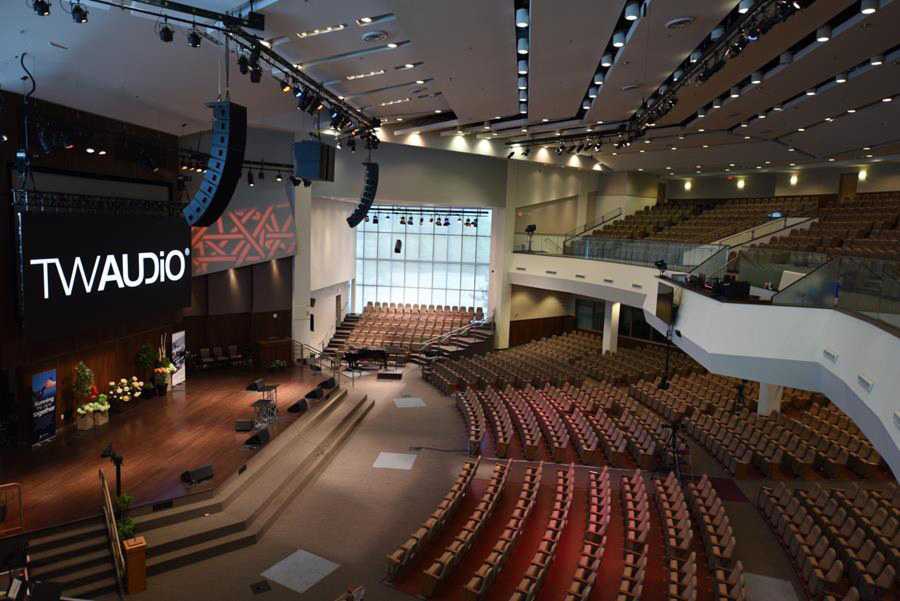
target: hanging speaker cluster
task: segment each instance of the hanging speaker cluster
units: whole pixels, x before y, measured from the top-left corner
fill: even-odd
[[[245,107],[226,101],[207,104],[214,110],[214,120],[212,142],[209,159],[203,181],[191,201],[183,210],[183,215],[190,226],[208,226],[213,224],[222,214],[228,206],[237,184],[241,177],[247,136],[247,113]]]
[[[377,163],[371,162],[364,162],[365,172],[365,185],[359,205],[355,210],[347,219],[348,227],[355,228],[365,218],[374,201],[378,186],[379,172],[379,167]]]

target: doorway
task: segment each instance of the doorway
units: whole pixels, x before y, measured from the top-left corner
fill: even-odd
[[[341,325],[343,316],[342,313],[343,307],[342,298],[342,294],[337,294],[335,298],[335,330]]]

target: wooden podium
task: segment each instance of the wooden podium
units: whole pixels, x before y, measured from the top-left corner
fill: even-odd
[[[289,366],[293,364],[293,340],[290,338],[274,338],[257,341],[257,355],[260,367],[267,368],[274,360],[281,360],[286,362]]]

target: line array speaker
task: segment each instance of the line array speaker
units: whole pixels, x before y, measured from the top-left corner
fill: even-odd
[[[365,172],[365,185],[360,202],[355,210],[347,219],[347,223],[351,228],[355,228],[366,216],[374,201],[377,190],[379,177],[379,167],[377,163],[371,162],[364,162]]]
[[[241,176],[247,137],[247,113],[245,107],[226,101],[207,104],[214,110],[214,120],[212,142],[207,169],[200,187],[183,211],[184,216],[190,226],[210,226],[220,217],[227,207]]]

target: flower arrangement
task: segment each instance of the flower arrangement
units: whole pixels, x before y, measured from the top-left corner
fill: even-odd
[[[117,381],[109,381],[108,399],[114,404],[119,405],[123,405],[135,400],[141,396],[144,383],[135,376],[130,379],[122,378]]]
[[[82,399],[88,399],[91,394],[96,394],[96,387],[94,387],[94,375],[92,370],[86,366],[85,362],[78,362],[74,368],[75,376],[73,386],[73,390],[77,398]]]

